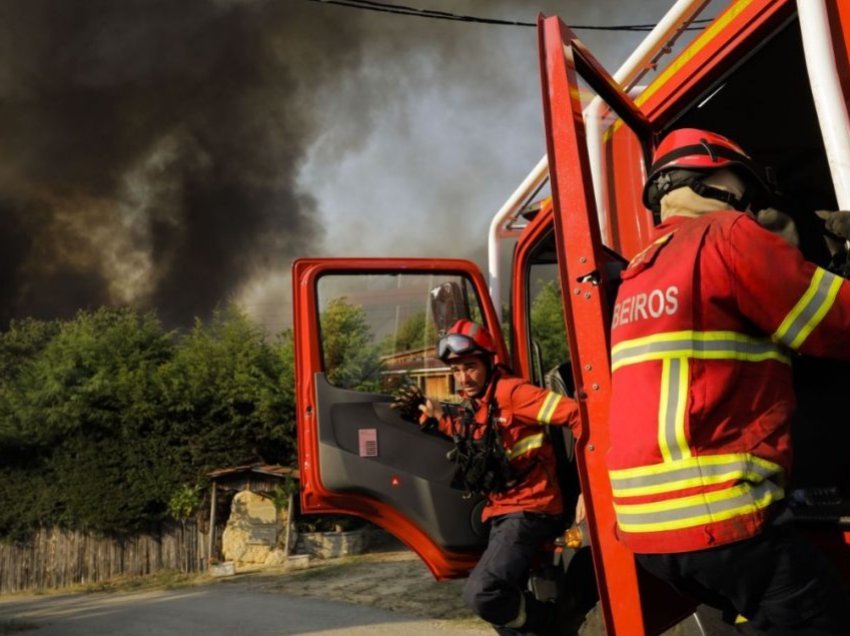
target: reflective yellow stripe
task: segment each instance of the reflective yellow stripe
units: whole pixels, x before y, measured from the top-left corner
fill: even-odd
[[[533,450],[542,447],[544,440],[544,433],[539,433],[528,436],[517,442],[506,454],[509,460]]]
[[[638,488],[620,489],[614,488],[613,493],[615,497],[621,498],[650,495],[718,484],[730,481],[739,481],[743,480],[757,482],[762,481],[762,475],[754,472],[744,472],[732,470],[728,472],[689,478]]]
[[[753,0],[737,0],[701,33],[685,50],[681,52],[665,70],[655,78],[645,90],[634,100],[636,105],[640,106],[644,103],[677,72],[696,55],[731,22],[751,4]],[[607,143],[609,137],[624,123],[619,119],[605,131],[604,139]]]
[[[819,267],[815,271],[808,289],[784,319],[772,337],[776,341],[781,341],[789,347],[796,350],[800,347],[813,330],[821,321],[832,306],[842,283],[842,279]]]
[[[550,391],[544,401],[536,417],[537,421],[544,424],[550,424],[558,405],[562,397],[561,395]]]
[[[653,532],[686,528],[729,519],[762,509],[784,497],[784,489],[769,481],[755,485],[745,483],[721,490],[685,497],[643,504],[614,504],[619,527],[628,532]]]
[[[744,481],[759,483],[769,479],[780,484],[784,480],[783,468],[777,464],[746,453],[728,454],[690,457],[682,460],[626,469],[609,471],[614,496],[620,498],[650,495],[721,483],[728,481]]]
[[[689,392],[689,364],[687,359],[680,359],[678,367],[679,376],[676,381],[676,385],[678,389],[678,394],[675,411],[671,413],[673,417],[673,428],[674,436],[679,450],[680,458],[691,457],[691,452],[686,435],[685,425],[686,421],[687,403]]]
[[[704,332],[688,330],[673,332],[667,332],[621,342],[612,348],[612,372],[624,366],[647,361],[677,358],[729,360],[758,362],[770,359],[790,364],[790,359],[776,343],[766,338],[758,338],[731,331],[710,331]]]
[[[682,468],[699,468],[745,460],[759,466],[781,470],[779,465],[764,459],[745,453],[732,453],[728,454],[707,455],[695,457],[673,464],[660,463],[643,466],[611,470],[609,472],[610,476],[615,479],[639,477],[666,474]]]
[[[680,358],[675,359],[665,359],[662,366],[661,393],[659,402],[658,425],[658,439],[661,452],[665,462],[677,461],[692,455],[685,434],[685,417],[688,392],[688,359]]]
[[[669,360],[664,360],[662,364],[662,374],[660,384],[660,394],[658,408],[658,422],[660,423],[657,429],[658,443],[663,459],[666,463],[672,461],[671,452],[666,439],[666,430],[663,423],[666,419],[666,415],[669,404]]]
[[[634,101],[638,106],[642,104],[687,63],[694,57],[731,22],[751,4],[752,0],[738,0],[724,12],[701,33],[699,37],[690,44]]]

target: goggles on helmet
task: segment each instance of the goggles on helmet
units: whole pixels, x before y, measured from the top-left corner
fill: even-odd
[[[485,353],[478,344],[471,337],[460,334],[453,333],[443,336],[439,341],[437,347],[438,358],[444,361],[453,354],[458,356],[475,353]]]

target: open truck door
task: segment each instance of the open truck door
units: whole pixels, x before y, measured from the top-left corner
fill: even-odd
[[[454,444],[438,434],[425,432],[390,408],[391,394],[402,383],[415,383],[427,395],[450,401],[455,394],[450,371],[435,357],[434,346],[439,333],[463,316],[484,323],[497,340],[498,357],[505,362],[507,353],[484,280],[474,263],[456,260],[394,259],[300,259],[293,264],[293,282],[297,423],[302,512],[357,515],[387,530],[417,552],[438,579],[462,576],[474,565],[487,540],[480,521],[483,501],[451,486],[455,466],[445,458]]]
[[[651,228],[651,219],[637,197],[633,205],[617,207],[600,176],[591,174],[590,152],[603,156],[609,178],[621,157],[647,163],[656,136],[651,124],[561,20],[541,16],[538,22],[541,72],[549,169],[554,211],[554,232],[567,335],[584,433],[576,444],[576,455],[587,511],[601,605],[608,634],[657,634],[694,612],[694,604],[636,568],[633,554],[618,542],[610,483],[605,458],[609,443],[608,428],[610,393],[610,320],[616,261],[602,240],[612,236],[612,228]],[[616,244],[640,243],[641,236],[619,236]],[[632,170],[638,188],[645,173]],[[644,217],[637,223],[626,215]]]

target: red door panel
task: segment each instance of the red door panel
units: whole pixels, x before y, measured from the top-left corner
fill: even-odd
[[[417,552],[438,579],[464,575],[476,561],[485,540],[479,521],[482,503],[451,487],[453,467],[446,459],[452,441],[423,431],[390,408],[392,383],[403,375],[423,384],[431,396],[437,381],[447,381],[447,373],[433,357],[433,330],[423,329],[413,344],[398,344],[428,314],[429,289],[450,280],[461,286],[476,319],[485,322],[497,338],[500,357],[505,360],[505,349],[483,278],[475,265],[467,261],[411,259],[301,259],[293,264],[293,285],[296,380],[297,429],[303,512],[356,515],[385,528]],[[356,378],[358,367],[366,376]]]
[[[586,503],[599,590],[608,634],[633,634],[658,633],[693,611],[693,607],[666,591],[642,583],[631,552],[616,540],[612,496],[604,458],[608,445],[608,423],[610,392],[609,332],[610,300],[607,296],[610,257],[603,250],[589,161],[582,101],[588,92],[578,78],[583,79],[616,115],[610,129],[627,124],[643,143],[645,154],[651,146],[653,132],[649,122],[559,18],[540,18],[538,23],[546,132],[560,277],[565,307],[565,318],[584,431],[577,443],[577,458]]]

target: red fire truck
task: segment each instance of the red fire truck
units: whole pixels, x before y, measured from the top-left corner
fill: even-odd
[[[462,315],[483,322],[498,338],[498,359],[532,382],[568,388],[580,405],[584,436],[574,442],[575,464],[588,509],[588,532],[602,613],[608,634],[659,634],[695,611],[693,605],[638,569],[630,552],[618,542],[606,465],[610,380],[609,337],[610,308],[619,269],[646,244],[654,221],[641,202],[641,192],[653,146],[671,128],[694,127],[716,131],[738,141],[762,165],[771,166],[784,191],[783,210],[795,218],[805,256],[822,265],[830,259],[814,209],[850,209],[850,2],[843,0],[679,0],[613,79],[558,17],[540,17],[538,28],[547,153],[494,218],[490,232],[489,281],[472,262],[454,259],[299,259],[293,266],[297,376],[297,413],[302,512],[355,514],[385,529],[416,551],[438,579],[463,576],[474,564],[485,540],[479,519],[481,502],[451,487],[453,467],[445,458],[452,442],[419,430],[388,407],[396,379],[417,382],[428,395],[451,399],[451,377],[432,352],[438,332]],[[845,400],[850,373],[846,365],[801,358],[794,363],[799,407],[794,425],[797,460],[789,495],[798,505],[798,521],[850,577],[850,519],[847,515],[849,434]],[[662,69],[660,62],[676,41],[692,40]],[[509,274],[502,274],[509,255],[505,245],[513,245]]]

